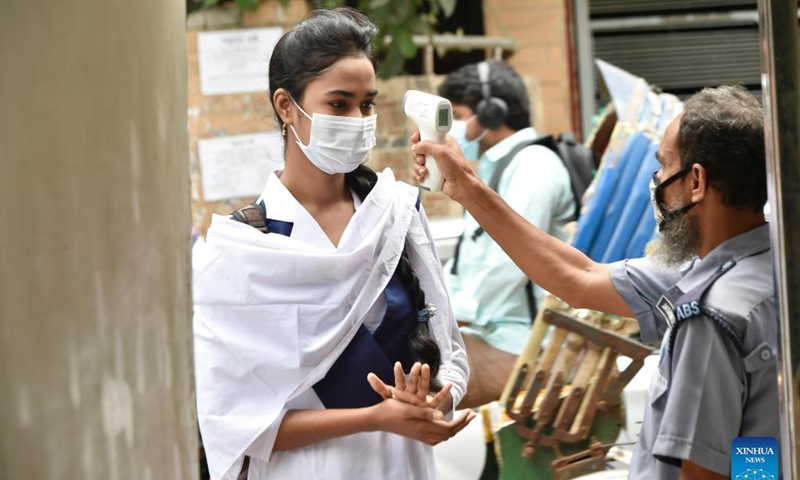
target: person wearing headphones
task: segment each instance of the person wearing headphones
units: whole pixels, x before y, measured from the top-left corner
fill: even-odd
[[[494,186],[501,197],[517,212],[542,230],[559,239],[566,240],[564,225],[574,217],[575,209],[569,174],[561,159],[551,149],[538,145],[526,146],[539,136],[531,125],[531,105],[525,84],[519,74],[508,64],[492,60],[464,66],[449,75],[439,87],[438,94],[452,102],[454,120],[451,135],[456,138],[467,159],[478,161],[477,170],[482,181]],[[522,351],[529,335],[532,319],[546,294],[540,287],[531,284],[526,276],[509,257],[483,230],[472,216],[466,211],[463,231],[454,258],[445,266],[449,294],[464,339],[471,373],[466,395],[460,403],[460,407],[475,407],[498,399],[513,368],[517,357]]]

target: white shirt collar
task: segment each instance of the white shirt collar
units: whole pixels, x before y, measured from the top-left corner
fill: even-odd
[[[259,198],[258,202],[264,201],[268,207],[267,212],[267,218],[287,222],[294,222],[297,215],[298,210],[301,206],[281,181],[278,175],[284,172],[281,170],[274,170],[270,174]]]
[[[266,212],[268,220],[274,220],[293,223],[291,238],[306,242],[333,252],[336,248],[313,217],[296,199],[279,178],[284,170],[275,170],[269,176],[258,202],[264,201],[266,208]],[[360,207],[361,201],[357,195],[351,190],[355,210]]]

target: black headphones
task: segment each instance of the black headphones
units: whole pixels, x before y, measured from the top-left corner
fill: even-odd
[[[490,64],[486,61],[482,61],[477,66],[478,77],[481,85],[483,99],[477,104],[476,113],[478,122],[484,127],[488,129],[495,129],[505,124],[508,113],[508,106],[504,100],[496,97],[492,97],[490,85]]]

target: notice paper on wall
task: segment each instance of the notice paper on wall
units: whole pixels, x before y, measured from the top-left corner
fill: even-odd
[[[209,202],[234,198],[259,196],[271,171],[283,165],[283,142],[278,132],[269,132],[198,140],[198,148],[204,199]]]
[[[229,30],[210,32],[202,32],[198,34],[198,52],[201,93],[205,95],[216,95],[268,91],[267,81],[268,65],[274,46],[283,34],[283,29],[279,27],[262,28]]]

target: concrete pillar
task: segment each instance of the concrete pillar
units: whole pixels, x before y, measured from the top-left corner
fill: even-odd
[[[197,478],[195,413],[191,361],[190,234],[184,0],[109,1],[105,0],[27,0],[3,2],[0,12],[0,429],[0,478],[5,480],[56,479],[95,479],[180,480]]]
[[[800,283],[800,229],[797,225],[797,219],[800,214],[800,74],[798,42],[797,2],[783,0],[760,0],[759,5],[759,23],[761,51],[763,103],[765,108],[765,125],[768,197],[770,208],[770,230],[780,312],[778,385],[780,390],[781,444],[782,478],[796,478],[800,470],[800,453],[798,449],[800,429],[800,301],[797,294]]]

